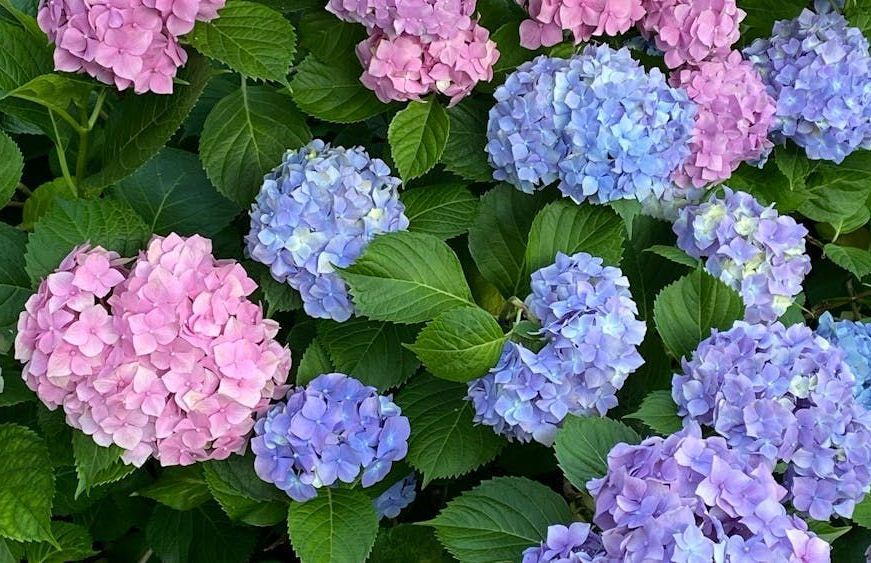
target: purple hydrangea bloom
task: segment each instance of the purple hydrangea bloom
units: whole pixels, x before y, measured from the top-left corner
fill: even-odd
[[[582,522],[574,522],[568,526],[560,525],[552,525],[548,527],[546,539],[539,546],[529,547],[523,552],[522,563],[605,563],[602,541],[598,534],[592,531],[590,525]]]
[[[255,424],[251,446],[255,456],[255,471],[260,478],[277,486],[298,502],[315,498],[318,488],[332,485],[339,481],[352,484],[361,474],[361,486],[368,487],[383,479],[391,469],[392,463],[405,458],[410,430],[409,422],[389,396],[378,395],[377,390],[341,373],[319,375],[307,385],[290,391],[285,402],[276,403]]]
[[[868,42],[858,28],[850,27],[843,16],[833,11],[818,14],[805,9],[797,19],[775,22],[772,38],[758,39],[744,51],[749,60],[756,66],[777,104],[773,133],[775,141],[792,140],[805,149],[810,158],[840,162],[858,148],[871,149],[871,59]]]
[[[785,479],[793,506],[818,520],[827,520],[834,514],[850,518],[855,505],[871,488],[871,414],[853,399],[854,377],[844,360],[843,352],[801,324],[786,328],[779,322],[769,325],[738,322],[727,331],[716,331],[697,348],[691,359],[683,361],[682,372],[673,378],[672,395],[678,406],[678,414],[687,420],[711,426],[734,448],[771,467],[780,460],[787,463]]]
[[[417,481],[414,474],[412,473],[391,486],[374,500],[374,504],[379,520],[385,518],[396,518],[402,510],[412,503],[416,497],[416,491]]]
[[[690,423],[685,429],[667,438],[652,437],[637,445],[617,444],[608,455],[608,471],[605,477],[591,480],[587,486],[595,501],[594,523],[603,530],[602,539],[609,561],[740,562],[764,561],[770,563],[801,561],[820,563],[829,561],[829,545],[811,532],[800,518],[788,515],[781,501],[787,492],[773,478],[770,465],[752,463],[751,459],[729,447],[723,437],[702,438],[698,424]]]
[[[329,0],[326,9],[345,21],[364,24],[369,30],[380,30],[391,36],[404,34],[433,39],[439,38],[448,39],[454,36],[458,29],[468,29],[471,25],[471,17],[475,12],[476,0]]]
[[[843,350],[845,354],[845,360],[855,377],[854,395],[859,403],[868,410],[871,410],[871,323],[857,322],[847,320],[835,321],[830,313],[827,312],[820,317],[816,333]]]
[[[286,152],[282,164],[265,176],[263,185],[250,211],[251,229],[246,238],[248,255],[267,266],[276,280],[287,283],[300,292],[306,313],[313,317],[345,321],[353,314],[353,307],[345,283],[334,270],[351,265],[376,235],[406,229],[409,223],[397,194],[400,180],[390,175],[390,169],[381,159],[371,159],[363,148],[332,147],[320,140],[315,140],[303,148]]]
[[[810,258],[805,252],[805,237],[808,233],[807,229],[788,216],[780,216],[773,206],[764,207],[749,194],[725,188],[723,199],[714,196],[709,201],[681,209],[673,228],[678,237],[677,246],[693,257],[705,259],[705,267],[707,271],[740,293],[746,307],[746,320],[750,322],[772,322],[782,315],[801,291],[801,285],[811,266]]]

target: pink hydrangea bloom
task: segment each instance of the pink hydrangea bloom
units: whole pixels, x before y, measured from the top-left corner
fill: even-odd
[[[264,412],[270,400],[285,393],[290,353],[274,339],[279,325],[264,318],[261,307],[247,299],[257,286],[238,263],[214,259],[208,238],[155,237],[127,272],[117,254],[98,248],[79,247],[40,286],[38,292],[29,299],[19,320],[15,357],[26,364],[23,373],[26,382],[49,408],[63,407],[68,423],[92,436],[99,445],[116,444],[125,450],[123,460],[140,466],[152,455],[164,465],[184,465],[244,452],[255,415]]]
[[[530,18],[520,24],[520,41],[522,46],[531,49],[536,49],[542,46],[551,46],[563,41],[563,31],[571,31],[577,44],[588,40],[594,36],[614,36],[627,31],[645,15],[641,0],[516,0],[529,12]]]
[[[379,30],[392,37],[402,34],[412,35],[430,39],[440,38],[447,39],[453,37],[459,29],[470,29],[472,22],[471,17],[475,10],[477,0],[328,0],[327,9],[341,19],[350,22],[362,23],[371,31]]]
[[[665,53],[665,61],[669,68],[676,68],[686,63],[697,64],[706,59],[724,58],[729,55],[732,46],[738,39],[740,34],[739,25],[746,15],[744,11],[738,8],[735,0],[644,0],[646,15],[638,25],[645,37],[653,37],[657,48]]]
[[[740,52],[734,51],[726,59],[702,63],[695,67],[688,67],[673,74],[670,79],[671,85],[684,88],[698,108],[690,144],[691,155],[672,177],[682,188],[699,188],[728,179],[743,161],[764,161],[774,144],[767,138],[775,111],[775,102],[770,96],[752,64],[743,60]]]
[[[479,80],[492,80],[494,63],[499,59],[499,53],[486,28],[474,23],[470,29],[461,29],[450,39],[438,39],[430,42],[415,36],[405,34],[392,38],[380,32],[376,32],[357,46],[357,55],[364,68],[360,81],[374,92],[382,102],[394,101],[419,100],[421,96],[431,92],[437,92],[449,96],[453,105],[470,93]]]

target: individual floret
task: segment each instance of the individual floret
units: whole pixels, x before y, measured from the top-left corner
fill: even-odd
[[[552,46],[563,41],[564,32],[571,32],[576,44],[587,41],[594,36],[614,36],[628,31],[644,14],[641,0],[517,0],[529,13],[530,19],[523,21],[520,26],[520,44],[529,49]]]
[[[816,333],[844,351],[846,361],[856,379],[853,393],[859,403],[868,410],[871,410],[871,324],[864,322],[856,322],[848,320],[835,321],[830,313],[826,312],[819,318],[819,324]]]
[[[319,375],[305,386],[290,391],[285,402],[273,404],[267,413],[257,421],[251,446],[255,456],[255,469],[258,476],[282,489],[294,500],[305,501],[315,497],[319,488],[332,486],[338,482],[352,483],[359,478],[363,487],[369,487],[386,477],[393,463],[406,457],[410,429],[409,422],[389,396],[379,395],[375,388],[364,385],[357,380],[341,373]]]
[[[414,474],[412,473],[392,485],[374,500],[374,506],[379,520],[385,518],[396,518],[400,513],[404,509],[414,501],[416,497],[417,480]]]
[[[448,39],[454,36],[458,29],[470,29],[476,5],[476,0],[329,0],[326,9],[345,21],[363,24],[371,31],[378,30],[392,37],[402,34],[416,36],[431,40],[437,38]]]
[[[521,563],[605,563],[603,547],[600,536],[592,530],[590,525],[582,522],[574,522],[568,526],[560,525],[552,525],[548,527],[546,539],[538,546],[531,547],[524,550]]]
[[[381,159],[371,159],[363,148],[331,147],[319,139],[300,149],[287,151],[281,164],[268,174],[250,212],[251,229],[246,238],[248,255],[267,266],[276,280],[287,283],[300,292],[306,313],[313,317],[345,321],[353,314],[353,308],[345,283],[334,270],[351,265],[363,252],[370,241],[378,234],[405,230],[409,223],[398,195],[400,180],[392,176],[389,168]]]

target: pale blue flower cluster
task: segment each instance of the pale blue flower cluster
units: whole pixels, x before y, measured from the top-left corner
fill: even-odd
[[[855,381],[841,350],[799,323],[786,329],[783,324],[749,324],[739,321],[728,331],[716,331],[698,346],[691,359],[683,361],[682,372],[673,378],[672,396],[685,420],[710,426],[727,441],[730,447],[771,468],[779,461],[787,462],[785,480],[793,506],[818,520],[827,520],[834,514],[850,518],[855,504],[871,489],[871,414],[852,397]]]
[[[526,302],[530,310],[541,322],[546,345],[536,353],[513,341],[506,342],[499,362],[488,374],[469,383],[468,396],[475,408],[475,421],[493,427],[496,433],[524,442],[534,440],[546,445],[552,444],[557,430],[567,415],[590,416],[603,415],[617,404],[616,393],[623,385],[628,375],[642,365],[643,359],[636,349],[644,339],[646,324],[637,319],[638,310],[629,293],[628,281],[618,268],[602,266],[602,260],[581,251],[573,256],[558,253],[554,264],[532,273],[532,293]]]
[[[354,310],[345,284],[335,270],[351,265],[363,252],[370,241],[378,234],[405,230],[409,223],[397,194],[400,180],[392,176],[389,167],[379,159],[371,159],[363,148],[331,147],[319,139],[300,149],[287,151],[281,164],[266,176],[262,187],[250,211],[251,229],[246,238],[248,255],[267,266],[276,280],[287,283],[300,292],[308,316],[344,321],[352,315]]]
[[[867,409],[871,411],[871,323],[857,322],[847,320],[835,321],[831,314],[827,312],[820,317],[817,334],[842,349],[845,354],[845,360],[855,377],[854,395],[859,403]]]
[[[392,485],[374,500],[374,506],[379,520],[385,518],[396,518],[402,510],[412,503],[416,499],[416,494],[417,481],[414,474],[412,473]]]
[[[525,549],[522,556],[522,563],[605,563],[603,547],[600,536],[592,530],[590,524],[579,522],[575,522],[567,526],[556,524],[548,527],[546,538],[539,546],[535,546]]]
[[[567,60],[541,57],[523,65],[496,92],[497,103],[490,111],[487,149],[496,180],[508,181],[527,193],[560,179],[559,189],[578,203],[586,200],[601,203],[624,199],[671,199],[675,187],[669,177],[690,154],[689,144],[697,108],[682,89],[670,87],[658,68],[648,72],[631,57],[629,49],[615,50],[606,45],[590,45],[579,55]]]
[[[805,9],[797,19],[776,22],[771,39],[758,39],[743,52],[756,67],[777,103],[773,135],[776,142],[791,139],[805,149],[809,158],[842,162],[846,156],[859,148],[871,149],[871,59],[868,42],[858,28],[850,27],[843,16],[833,11],[818,14]]]

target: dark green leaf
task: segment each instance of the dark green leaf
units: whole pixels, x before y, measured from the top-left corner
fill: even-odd
[[[92,545],[92,539],[86,528],[75,524],[53,520],[51,527],[57,546],[49,542],[30,543],[25,546],[25,558],[28,563],[64,563],[86,559],[97,554]]]
[[[372,500],[360,490],[331,489],[327,487],[320,489],[317,497],[304,503],[293,503],[290,508],[288,519],[288,528],[291,541],[295,551],[302,563],[345,563],[365,561],[375,541],[378,530],[378,522]]]
[[[586,484],[590,479],[602,477],[607,473],[607,457],[613,446],[619,443],[637,444],[641,440],[636,432],[624,424],[613,419],[593,417],[577,417],[570,414],[557,434],[554,449],[561,468],[567,479],[579,490],[586,491]]]
[[[53,68],[51,50],[44,38],[40,38],[17,26],[0,20],[0,97],[40,75],[52,72]]]
[[[257,526],[270,526],[278,523],[286,519],[288,498],[283,492],[273,485],[262,481],[254,472],[254,457],[252,453],[244,456],[233,455],[225,460],[207,462],[203,466],[206,482],[213,496],[231,519]]]
[[[490,105],[485,101],[469,97],[447,111],[450,121],[450,129],[448,139],[441,159],[446,169],[470,181],[485,182],[490,181],[492,177],[492,172],[485,149],[487,142],[487,132],[488,113]]]
[[[17,186],[21,179],[24,163],[23,155],[13,140],[7,135],[0,130],[0,208],[4,207],[14,194]]]
[[[25,247],[27,240],[26,234],[4,223],[0,222],[0,267],[0,331],[15,325],[27,299],[32,292],[30,281],[25,269]]]
[[[41,185],[37,187],[24,203],[23,214],[21,228],[28,230],[33,230],[36,222],[52,208],[59,199],[75,199],[75,196],[68,182],[63,178],[58,178]]]
[[[254,548],[256,537],[253,529],[233,525],[221,511],[209,505],[186,511],[176,511],[158,504],[146,526],[146,536],[149,546],[163,563],[204,563],[248,561]]]
[[[807,4],[804,0],[742,0],[740,7],[748,14],[742,23],[742,39],[745,44],[749,43],[752,39],[762,37],[766,38],[771,36],[773,25],[777,20],[788,20],[798,16]]]
[[[809,529],[831,545],[833,543],[839,538],[849,532],[853,528],[850,526],[833,526],[831,523],[822,521],[809,520],[808,525]]]
[[[157,501],[176,510],[183,511],[191,510],[209,500],[211,496],[205,480],[201,466],[196,465],[176,466],[165,469],[157,480],[152,484],[138,491],[140,495]]]
[[[443,239],[448,239],[465,233],[477,216],[478,200],[465,186],[456,184],[440,184],[405,190],[401,198],[406,208],[405,212],[410,222],[409,230],[433,235]]]
[[[327,373],[332,373],[334,369],[327,351],[319,339],[315,339],[309,345],[303,354],[298,367],[296,375],[296,384],[302,386],[318,376]]]
[[[638,411],[623,417],[624,418],[639,420],[660,435],[667,436],[678,431],[683,427],[682,420],[677,414],[677,407],[672,399],[670,391],[660,390],[651,392],[644,398]]]
[[[429,171],[440,159],[448,139],[450,123],[447,113],[434,97],[426,101],[410,102],[407,107],[396,114],[389,125],[388,136],[392,157],[404,182],[418,177]]]
[[[124,450],[113,444],[106,448],[95,443],[93,438],[79,431],[75,431],[73,435],[72,444],[78,479],[78,484],[75,496],[77,497],[83,493],[87,493],[96,486],[117,481],[133,472],[136,468],[132,465],[125,464],[120,458]]]
[[[838,265],[851,273],[858,278],[861,279],[871,273],[871,252],[862,249],[832,244],[826,244],[824,248],[825,254],[828,258]]]
[[[367,119],[385,111],[388,107],[377,99],[373,93],[360,83],[359,78],[361,69],[357,60],[349,57],[342,61],[337,61],[327,64],[310,55],[297,67],[297,71],[291,83],[294,99],[301,110],[308,114],[325,121],[341,123],[351,123]]]
[[[320,9],[306,12],[300,20],[299,25],[300,44],[311,53],[316,53],[320,60],[342,64],[347,64],[347,59],[355,57],[354,50],[356,45],[366,37],[365,27],[355,24],[341,21],[334,15],[324,10]]]
[[[17,541],[54,541],[50,523],[53,497],[55,489],[54,475],[48,448],[41,437],[28,428],[13,424],[0,424],[0,508],[0,536]]]
[[[402,524],[389,528],[381,528],[367,563],[450,563],[454,561],[443,549],[436,539],[431,529],[410,524]]]
[[[700,261],[690,256],[680,249],[671,246],[659,245],[655,245],[645,250],[654,253],[675,263],[694,269],[700,267]]]

